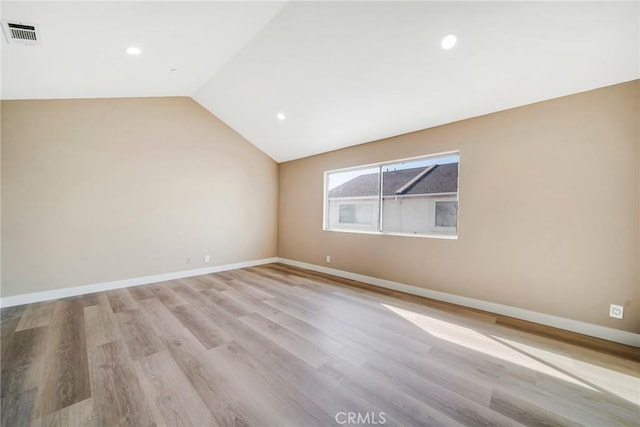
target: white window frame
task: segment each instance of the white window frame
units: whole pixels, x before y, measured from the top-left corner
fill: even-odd
[[[454,155],[458,155],[458,171],[460,169],[461,156],[459,150],[450,151],[399,159],[382,162],[330,170],[325,171],[323,175],[323,203],[322,230],[331,232],[354,233],[379,235],[447,239],[457,239],[459,234],[460,214],[459,206],[460,192],[460,174],[458,174],[458,185],[456,193],[449,193],[457,195],[455,201],[458,202],[457,221],[456,227],[435,227],[435,201],[432,205],[431,210],[431,217],[433,220],[432,228],[434,232],[441,231],[455,231],[455,234],[431,234],[427,233],[413,234],[383,231],[383,182],[384,176],[383,171],[384,167],[403,162],[407,162],[430,159],[436,159]],[[337,229],[329,227],[329,217],[328,188],[329,176],[335,173],[361,170],[366,169],[377,168],[380,170],[380,187],[378,197],[378,231],[372,231],[353,229]],[[433,196],[442,196],[440,194]],[[449,199],[447,201],[454,201]]]

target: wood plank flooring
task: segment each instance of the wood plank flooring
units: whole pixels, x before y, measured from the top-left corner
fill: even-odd
[[[477,311],[377,288],[352,281],[277,264],[262,266],[59,300],[2,309],[1,425],[6,426],[305,426],[368,425],[427,426],[481,425],[590,426],[640,425],[640,350]]]

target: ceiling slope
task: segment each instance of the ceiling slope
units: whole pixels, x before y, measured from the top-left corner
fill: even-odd
[[[38,24],[42,41],[39,46],[8,45],[2,35],[2,99],[86,98],[164,96],[189,96],[237,53],[283,6],[284,2],[77,2],[61,2],[1,1],[2,18]],[[139,47],[143,52],[137,56],[126,55],[124,50],[130,46]]]
[[[193,95],[196,100],[277,161],[281,162],[527,104],[638,78],[640,45],[638,3],[557,2],[295,2],[287,5],[227,64]],[[457,34],[458,43],[452,50],[442,50],[440,40],[449,33]],[[287,115],[285,122],[275,119],[279,111]]]
[[[480,115],[639,78],[640,74],[640,2],[353,2],[269,1],[141,2],[1,2],[1,17],[39,24],[42,41],[39,47],[2,44],[2,99],[27,99],[159,96],[189,95],[278,162],[286,161]],[[449,33],[457,34],[458,43],[452,50],[442,50],[440,40]],[[123,51],[132,44],[142,49],[140,56],[127,56]],[[286,120],[277,120],[277,113],[286,114]]]

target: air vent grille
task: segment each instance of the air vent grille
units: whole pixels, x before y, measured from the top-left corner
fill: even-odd
[[[11,32],[12,38],[21,40],[32,41],[37,41],[36,33],[35,30],[35,26],[22,25],[18,24],[13,24],[9,23],[8,26]]]
[[[39,43],[39,33],[36,25],[19,22],[2,21],[2,25],[6,39],[11,44],[18,44],[35,45]]]

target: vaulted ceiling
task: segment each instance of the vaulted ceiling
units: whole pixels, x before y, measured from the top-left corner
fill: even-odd
[[[221,2],[62,2],[2,1],[1,19],[37,24],[41,43],[37,46],[2,43],[2,99],[85,98],[155,96],[190,96],[278,162],[294,159],[556,97],[640,78],[640,2],[403,2],[391,1],[359,2],[293,1],[289,2],[247,1]],[[449,50],[441,48],[442,37],[455,33],[458,43]],[[126,47],[137,46],[143,51],[137,57],[125,54]]]

